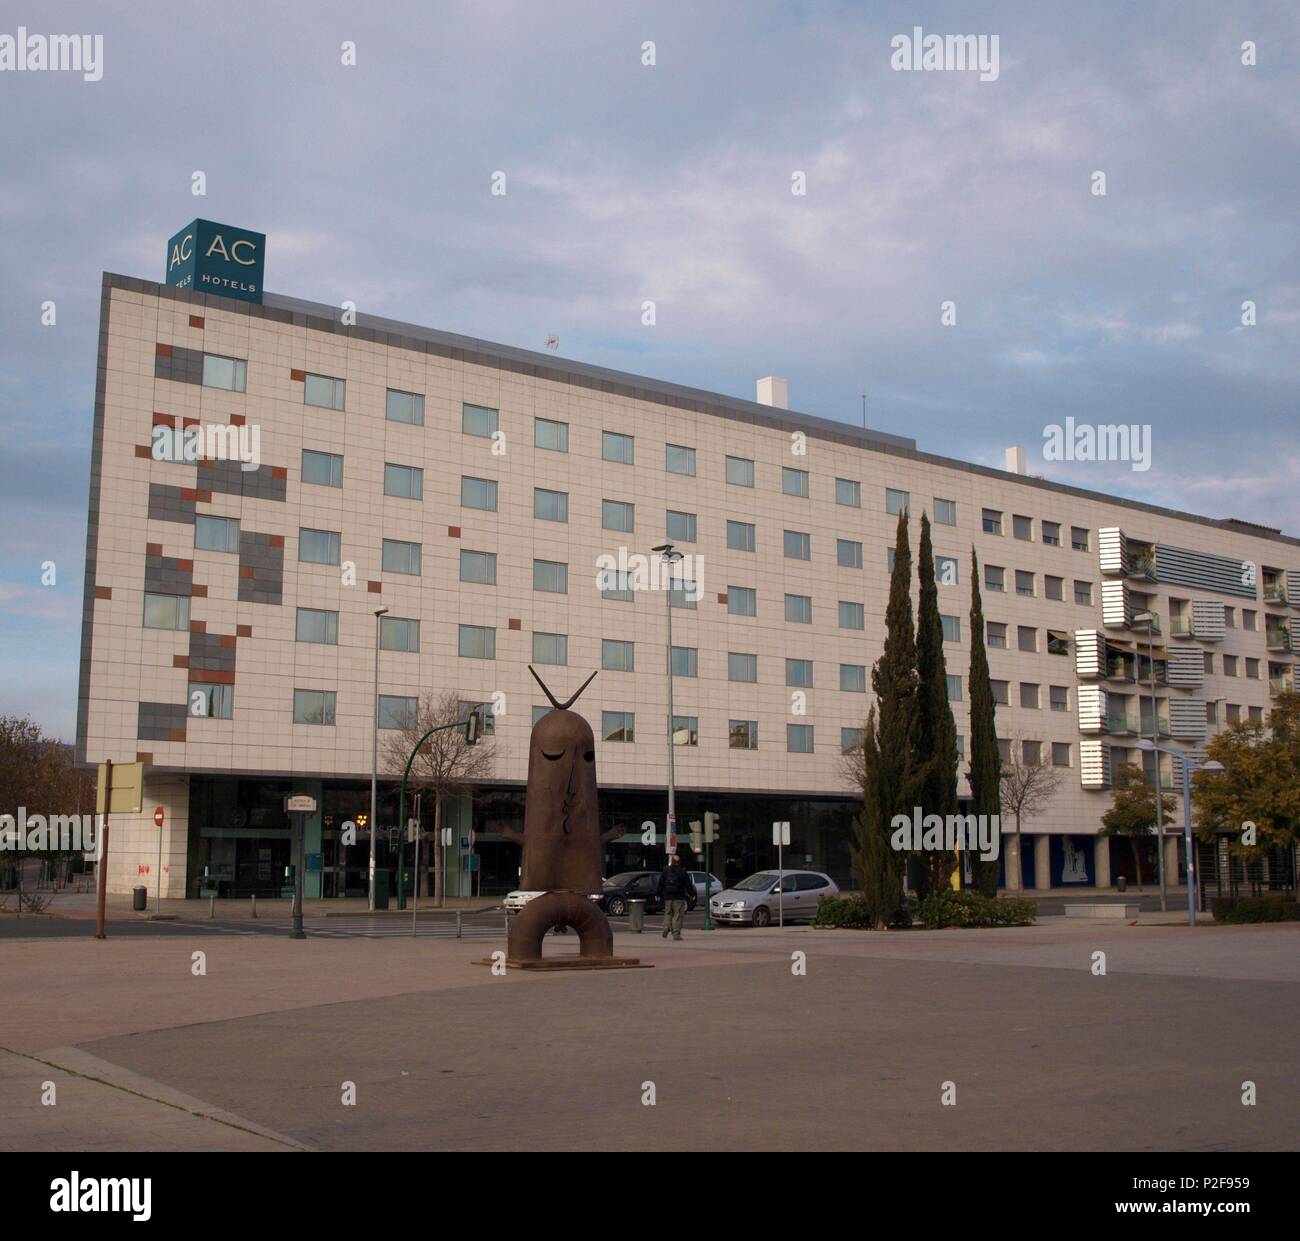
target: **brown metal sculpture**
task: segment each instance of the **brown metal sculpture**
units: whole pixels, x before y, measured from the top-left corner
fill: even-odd
[[[508,828],[503,833],[523,846],[521,889],[544,893],[528,903],[512,922],[508,939],[507,964],[526,966],[542,961],[542,943],[547,930],[571,927],[579,936],[581,962],[591,965],[613,963],[613,937],[607,918],[587,894],[600,891],[602,883],[602,844],[622,832],[618,827],[602,835],[599,824],[594,739],[590,724],[570,708],[595,677],[596,672],[562,705],[533,669],[528,667],[554,708],[536,722],[531,733],[523,834]]]

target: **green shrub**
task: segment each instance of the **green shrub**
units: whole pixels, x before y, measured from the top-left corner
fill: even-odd
[[[1259,897],[1216,897],[1211,899],[1211,911],[1215,921],[1230,924],[1243,924],[1300,920],[1300,904],[1283,896],[1263,896]]]
[[[939,929],[951,926],[984,927],[1024,926],[1032,924],[1037,914],[1037,902],[1028,899],[1013,897],[988,897],[974,890],[936,892],[926,897],[919,906],[918,915],[926,929]]]
[[[846,896],[837,898],[825,897],[820,901],[813,927],[836,928],[871,929],[874,925],[874,920],[864,900],[859,896]]]

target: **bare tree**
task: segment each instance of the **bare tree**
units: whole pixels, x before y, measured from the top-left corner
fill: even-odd
[[[1021,890],[1021,832],[1022,820],[1035,817],[1044,811],[1061,784],[1062,770],[1045,761],[1041,751],[1038,762],[1026,761],[1022,739],[1017,735],[1010,747],[1010,756],[1002,761],[1000,787],[1001,803],[1004,813],[1009,812],[1015,816],[1016,866],[1006,870],[1007,887],[1011,890]]]
[[[495,742],[485,734],[474,747],[468,746],[461,730],[448,728],[435,733],[424,742],[412,763],[407,783],[408,792],[418,790],[432,798],[434,807],[433,858],[435,896],[442,897],[444,885],[438,843],[441,839],[443,798],[464,792],[491,775],[495,758]],[[382,761],[385,771],[399,779],[414,746],[431,728],[454,723],[466,717],[455,692],[429,692],[419,697],[415,718],[407,727],[387,733],[382,744]],[[426,896],[429,861],[426,852],[424,863]],[[484,725],[490,724],[490,709],[484,705]],[[404,840],[405,824],[398,826]],[[417,875],[415,892],[419,896],[419,879]]]

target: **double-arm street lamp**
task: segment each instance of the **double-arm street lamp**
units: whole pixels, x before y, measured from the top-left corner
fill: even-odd
[[[1189,926],[1196,925],[1196,906],[1195,867],[1192,828],[1191,775],[1193,770],[1219,772],[1224,770],[1223,765],[1214,760],[1195,765],[1188,754],[1159,746],[1154,742],[1144,738],[1137,742],[1138,749],[1156,752],[1157,778],[1156,798],[1158,807],[1160,795],[1158,780],[1159,754],[1167,754],[1182,761],[1182,792],[1184,812],[1184,838],[1186,857]],[[1159,812],[1157,808],[1157,821],[1159,821]]]

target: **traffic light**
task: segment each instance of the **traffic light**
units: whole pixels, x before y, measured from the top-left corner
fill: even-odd
[[[466,721],[466,736],[465,741],[467,746],[474,746],[478,743],[481,727],[481,708],[476,707],[469,712]]]
[[[689,822],[690,846],[693,853],[698,854],[701,852],[702,844],[701,824],[699,820]]]
[[[718,839],[719,825],[719,815],[715,812],[710,811],[705,813],[704,824],[704,840],[708,843],[713,843]]]

